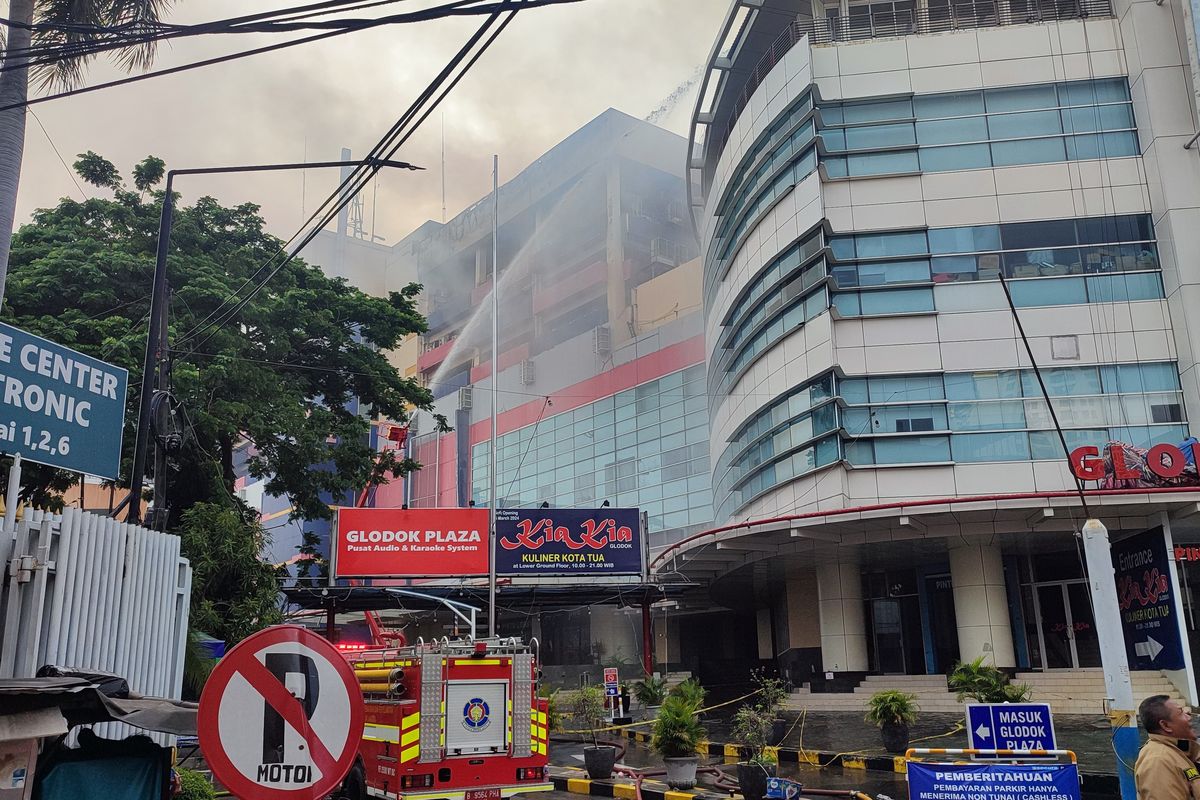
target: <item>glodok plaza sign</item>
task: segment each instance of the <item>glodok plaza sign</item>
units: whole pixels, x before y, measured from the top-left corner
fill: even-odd
[[[1070,452],[1070,463],[1073,474],[1081,480],[1099,482],[1099,488],[1110,489],[1200,485],[1200,476],[1197,471],[1197,462],[1200,455],[1200,440],[1190,438],[1178,445],[1159,443],[1146,450],[1122,442],[1108,442],[1102,449],[1094,446],[1079,447]]]

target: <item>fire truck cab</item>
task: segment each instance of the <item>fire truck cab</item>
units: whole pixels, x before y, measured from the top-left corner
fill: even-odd
[[[548,701],[537,697],[538,666],[535,648],[514,638],[474,640],[442,640],[408,646],[356,652],[348,656],[364,694],[366,710],[364,734],[360,750],[361,762],[347,779],[341,794],[354,800],[365,797],[405,800],[500,800],[519,793],[552,790],[546,771],[548,759]]]

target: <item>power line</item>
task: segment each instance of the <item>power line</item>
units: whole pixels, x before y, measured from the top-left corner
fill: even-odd
[[[91,198],[80,184],[73,169],[67,164],[61,153],[43,123],[33,110],[29,109],[30,114],[42,131],[57,157],[67,171],[73,182],[85,201]]]
[[[457,85],[513,19],[519,10],[547,3],[575,2],[579,0],[528,0],[524,3],[505,0],[506,16],[489,32],[503,12],[496,12],[486,20],[380,141],[360,164],[310,218],[309,222],[322,218],[293,250],[252,289],[250,293],[217,319],[207,322],[183,338],[204,336],[190,348],[196,351],[215,334],[216,329],[231,319],[285,266],[359,193],[378,171],[379,167],[375,160],[379,158],[390,159]],[[465,60],[465,65],[443,88],[443,83]],[[254,275],[259,274],[275,260],[274,255]],[[322,207],[330,210],[321,215]],[[486,34],[487,38],[475,49]],[[289,242],[303,232],[303,228]],[[473,49],[477,50],[467,58]]]
[[[495,14],[538,7],[583,2],[583,0],[497,0],[479,5],[463,6],[476,0],[457,0],[443,6],[418,12],[366,20],[346,21],[344,26],[312,35],[164,69],[144,73],[90,86],[77,88],[0,107],[0,112],[107,89],[223,63],[386,25],[428,21],[454,16]],[[0,67],[0,71],[11,69],[25,69],[63,60],[55,57],[46,63],[19,59],[17,64]],[[124,48],[172,37],[163,36],[139,41],[122,43],[102,49]]]

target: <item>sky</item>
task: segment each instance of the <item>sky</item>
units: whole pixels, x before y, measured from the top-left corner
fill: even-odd
[[[35,105],[28,126],[18,205],[18,224],[28,221],[33,209],[54,205],[60,197],[99,193],[95,188],[75,181],[66,166],[89,149],[113,161],[127,176],[135,162],[152,153],[176,168],[338,159],[343,146],[359,156],[371,148],[482,20],[469,18],[383,27],[127,86]],[[585,0],[579,3],[523,11],[396,158],[426,167],[426,172],[383,171],[364,195],[364,225],[390,245],[428,219],[442,219],[442,130],[445,137],[445,200],[449,218],[490,191],[492,153],[500,155],[502,182],[608,107],[645,119],[682,85],[696,80],[731,0]],[[181,177],[176,185],[187,203],[206,193],[227,204],[258,202],[270,231],[287,239],[337,183],[336,169],[268,175]],[[163,68],[282,40],[291,35],[245,35],[186,39],[160,47],[154,68]],[[177,0],[164,19],[185,24],[289,6],[288,0]],[[695,97],[695,83],[657,124],[685,136]],[[88,84],[122,75],[103,59],[89,68]],[[403,0],[383,13],[429,5],[429,0]]]

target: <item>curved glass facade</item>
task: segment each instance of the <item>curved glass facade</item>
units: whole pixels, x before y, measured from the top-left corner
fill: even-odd
[[[756,497],[797,477],[842,460],[853,466],[867,466],[1063,459],[1062,446],[1032,370],[993,370],[938,374],[843,377],[828,373],[805,383],[757,412],[733,434],[715,463],[713,479],[716,520],[727,520]],[[1179,375],[1175,362],[1049,368],[1041,371],[1070,448],[1119,440],[1144,448],[1160,442],[1179,443],[1187,437]]]
[[[798,182],[816,170],[817,154],[815,144],[816,132],[811,93],[800,98],[767,130],[760,135],[739,162],[717,205],[716,215],[720,218],[705,261],[705,283],[711,290],[722,276],[739,243],[764,212]]]

